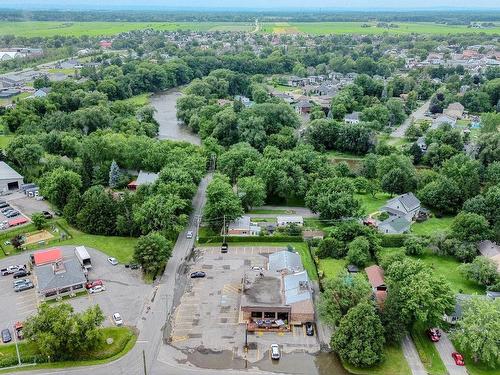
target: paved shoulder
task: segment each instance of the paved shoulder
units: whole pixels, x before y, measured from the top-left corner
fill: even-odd
[[[422,362],[420,358],[417,350],[413,342],[407,333],[402,342],[402,347],[404,356],[408,363],[413,375],[426,375],[427,373]]]
[[[441,330],[442,335],[440,339],[436,344],[436,349],[437,349],[446,368],[449,375],[466,375],[468,370],[463,366],[457,366],[452,358],[451,354],[456,351],[452,343],[445,332]]]

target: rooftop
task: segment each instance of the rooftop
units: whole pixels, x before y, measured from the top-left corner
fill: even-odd
[[[312,297],[309,285],[309,281],[306,270],[298,273],[287,275],[284,278],[284,287],[285,303],[288,305],[299,302],[311,299]]]
[[[265,275],[262,277],[258,275],[251,281],[251,274],[247,274],[247,281],[251,284],[245,287],[243,296],[247,305],[282,305],[281,284],[281,280],[279,276]],[[246,304],[242,300],[242,305]]]
[[[59,266],[55,267],[51,264],[48,264],[37,267],[36,270],[39,291],[47,291],[65,288],[71,286],[81,284],[87,282],[80,264],[76,258],[71,259],[60,262]]]
[[[268,267],[270,271],[279,272],[283,270],[294,271],[302,270],[303,269],[300,255],[296,253],[285,250],[269,254],[269,260]]]
[[[9,179],[21,179],[24,177],[21,175],[11,167],[9,165],[2,161],[0,161],[0,180]]]
[[[44,251],[39,251],[34,253],[33,256],[34,262],[36,266],[38,266],[56,262],[57,261],[62,260],[62,252],[60,249],[56,248]]]
[[[145,184],[152,184],[159,178],[159,174],[151,172],[146,172],[141,170],[137,178],[136,183],[139,186]]]
[[[384,274],[383,270],[380,266],[376,265],[373,265],[366,268],[365,269],[368,279],[371,285],[375,288],[380,286],[385,285],[384,278]]]

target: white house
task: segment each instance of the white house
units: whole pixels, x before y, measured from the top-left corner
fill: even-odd
[[[282,227],[287,226],[291,224],[295,224],[299,226],[303,226],[304,221],[302,216],[277,216],[277,223],[278,227]]]
[[[421,205],[419,200],[414,194],[410,192],[396,197],[391,199],[386,202],[385,206],[382,207],[382,210],[387,212],[391,215],[402,217],[411,222],[420,210]]]
[[[345,123],[354,124],[358,124],[360,121],[360,112],[353,112],[349,114],[347,114],[345,115],[344,120]]]

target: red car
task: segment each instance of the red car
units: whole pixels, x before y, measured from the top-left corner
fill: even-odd
[[[90,289],[96,286],[103,286],[103,284],[102,280],[97,280],[93,281],[90,281],[86,283],[86,288],[89,289]]]
[[[431,328],[427,330],[427,334],[429,338],[432,342],[437,342],[440,340],[441,334],[438,328]]]
[[[464,366],[465,365],[463,356],[459,353],[457,352],[453,352],[451,355],[454,360],[456,364],[456,365],[460,366]]]

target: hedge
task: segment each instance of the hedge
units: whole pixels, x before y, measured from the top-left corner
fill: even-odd
[[[301,236],[226,236],[226,242],[229,243],[256,242],[260,242],[264,243],[269,242],[281,242],[285,243],[296,242],[302,242],[303,240]],[[211,236],[209,237],[199,237],[198,243],[202,244],[209,243],[221,244],[223,241],[223,236]]]
[[[404,242],[407,237],[407,235],[403,234],[386,234],[381,236],[381,246],[384,247],[400,247],[404,246]]]

